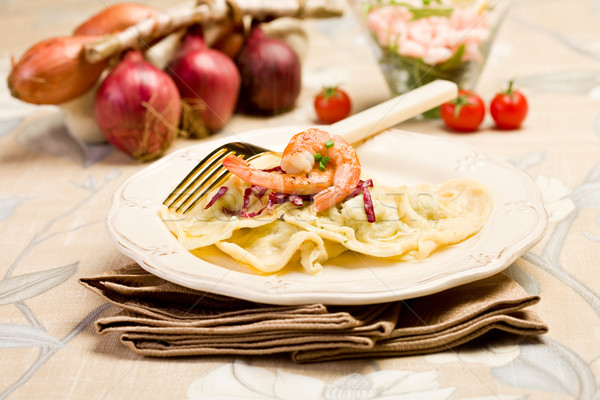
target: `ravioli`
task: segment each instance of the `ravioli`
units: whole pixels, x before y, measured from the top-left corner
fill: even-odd
[[[492,204],[489,192],[482,186],[473,180],[452,180],[438,186],[396,187],[383,187],[377,185],[370,191],[377,221],[371,223],[367,222],[363,197],[357,196],[317,215],[311,213],[308,207],[297,209],[283,215],[285,221],[319,235],[325,239],[339,243],[350,250],[376,257],[399,257],[406,260],[422,260],[441,247],[457,243],[478,232],[483,226],[492,210]]]
[[[269,223],[279,218],[288,208],[290,204],[282,204],[277,206],[270,212],[262,212],[254,218],[243,218],[235,216],[230,213],[242,208],[244,201],[244,192],[251,186],[234,175],[223,185],[228,188],[227,192],[208,208],[205,208],[217,192],[218,188],[187,214],[183,215],[170,211],[164,206],[160,208],[159,214],[169,230],[175,235],[184,248],[190,250],[211,245],[223,240],[230,238],[234,231],[244,228],[255,228]],[[258,168],[268,168],[278,163],[279,158],[267,155],[254,160],[252,164]],[[265,200],[251,195],[247,209],[248,213],[259,212],[265,205]]]
[[[213,245],[236,260],[251,266],[264,273],[276,273],[291,263],[299,263],[306,272],[313,274],[320,272],[326,261],[346,251],[352,251],[376,257],[391,257],[405,261],[425,259],[438,249],[461,242],[481,230],[492,212],[492,199],[488,190],[476,181],[464,179],[447,181],[439,185],[428,185],[388,187],[376,184],[370,190],[376,222],[368,222],[363,195],[358,195],[317,214],[312,211],[309,202],[305,201],[303,207],[287,202],[267,208],[269,192],[247,197],[247,212],[256,216],[246,217],[234,214],[244,205],[244,192],[251,186],[234,176],[226,182],[227,192],[210,206],[206,207],[214,193],[183,217],[164,208],[160,209],[160,215],[168,228],[185,248],[190,250]],[[277,159],[270,159],[254,165],[260,168],[278,165]]]
[[[243,228],[235,231],[230,238],[215,243],[216,247],[238,261],[251,265],[263,272],[270,273],[279,271],[292,261],[299,262],[308,273],[316,273],[321,271],[323,262],[338,255],[347,250],[344,246],[325,240],[317,234],[280,220],[276,220],[268,224],[255,228]]]

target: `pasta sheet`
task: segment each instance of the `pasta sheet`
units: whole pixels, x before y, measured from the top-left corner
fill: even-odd
[[[474,180],[453,180],[437,185],[429,185],[388,187],[376,184],[370,190],[376,218],[372,224],[367,221],[363,196],[358,195],[316,215],[307,201],[301,208],[289,202],[266,208],[269,192],[261,197],[251,195],[246,212],[261,213],[253,218],[230,214],[243,207],[244,192],[250,185],[233,176],[227,183],[228,192],[207,209],[209,198],[184,217],[170,212],[165,207],[159,211],[168,228],[185,248],[190,250],[213,245],[233,258],[266,273],[275,273],[291,263],[300,263],[307,272],[313,274],[321,271],[326,261],[346,251],[352,251],[376,257],[394,257],[404,260],[422,260],[438,249],[461,242],[481,230],[492,211],[492,199],[488,190]]]

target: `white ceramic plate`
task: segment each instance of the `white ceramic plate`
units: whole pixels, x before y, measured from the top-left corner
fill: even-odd
[[[107,218],[108,232],[120,250],[137,261],[146,270],[169,281],[191,288],[259,302],[284,305],[314,303],[357,305],[393,301],[426,295],[490,276],[503,270],[542,238],[547,224],[547,218],[538,188],[528,176],[519,170],[484,154],[475,148],[448,140],[391,129],[360,145],[358,151],[363,169],[386,185],[438,184],[454,178],[472,178],[487,186],[492,193],[494,206],[489,220],[479,233],[458,244],[437,252],[422,262],[393,262],[348,252],[327,262],[322,273],[310,275],[297,269],[270,276],[261,275],[216,250],[205,253],[202,259],[185,250],[166,228],[157,213],[163,200],[177,183],[207,154],[226,140],[209,141],[177,151],[152,164],[130,178],[115,192]],[[279,127],[246,132],[242,139],[280,152],[293,133],[301,131],[302,127]]]

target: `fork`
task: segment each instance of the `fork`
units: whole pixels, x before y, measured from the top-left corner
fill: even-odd
[[[340,135],[351,144],[356,145],[371,136],[457,97],[458,88],[452,81],[438,80],[398,96],[330,125],[326,128],[329,133]],[[231,142],[218,147],[197,164],[189,173],[173,190],[162,203],[170,210],[180,214],[187,213],[217,187],[223,184],[228,178],[229,173],[222,164],[222,160],[229,155],[234,155],[249,161],[257,157],[267,154],[278,154],[270,150],[246,142]]]

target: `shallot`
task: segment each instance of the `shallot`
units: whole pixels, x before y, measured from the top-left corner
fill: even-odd
[[[145,161],[153,159],[161,155],[177,135],[177,128],[181,113],[181,102],[177,88],[171,78],[165,73],[145,61],[139,51],[129,51],[124,58],[107,76],[99,87],[94,109],[97,122],[110,143],[138,160]]]
[[[26,102],[36,104],[59,104],[77,98],[92,88],[106,67],[106,61],[95,63],[89,63],[84,56],[83,45],[98,40],[98,36],[73,36],[71,37],[57,37],[44,40],[29,48],[17,62],[13,64],[8,80],[8,85],[12,96]]]
[[[208,45],[214,49],[222,52],[234,60],[237,54],[242,47],[245,41],[244,29],[243,24],[238,23],[231,18],[228,18],[221,21],[212,28],[213,35],[214,37],[212,41],[209,41],[208,34],[212,31],[205,31],[205,38]]]
[[[134,3],[117,3],[109,6],[91,17],[75,29],[74,35],[101,35],[123,31],[125,29],[136,24],[142,20],[147,18],[156,16],[159,12],[158,10],[142,4]]]

